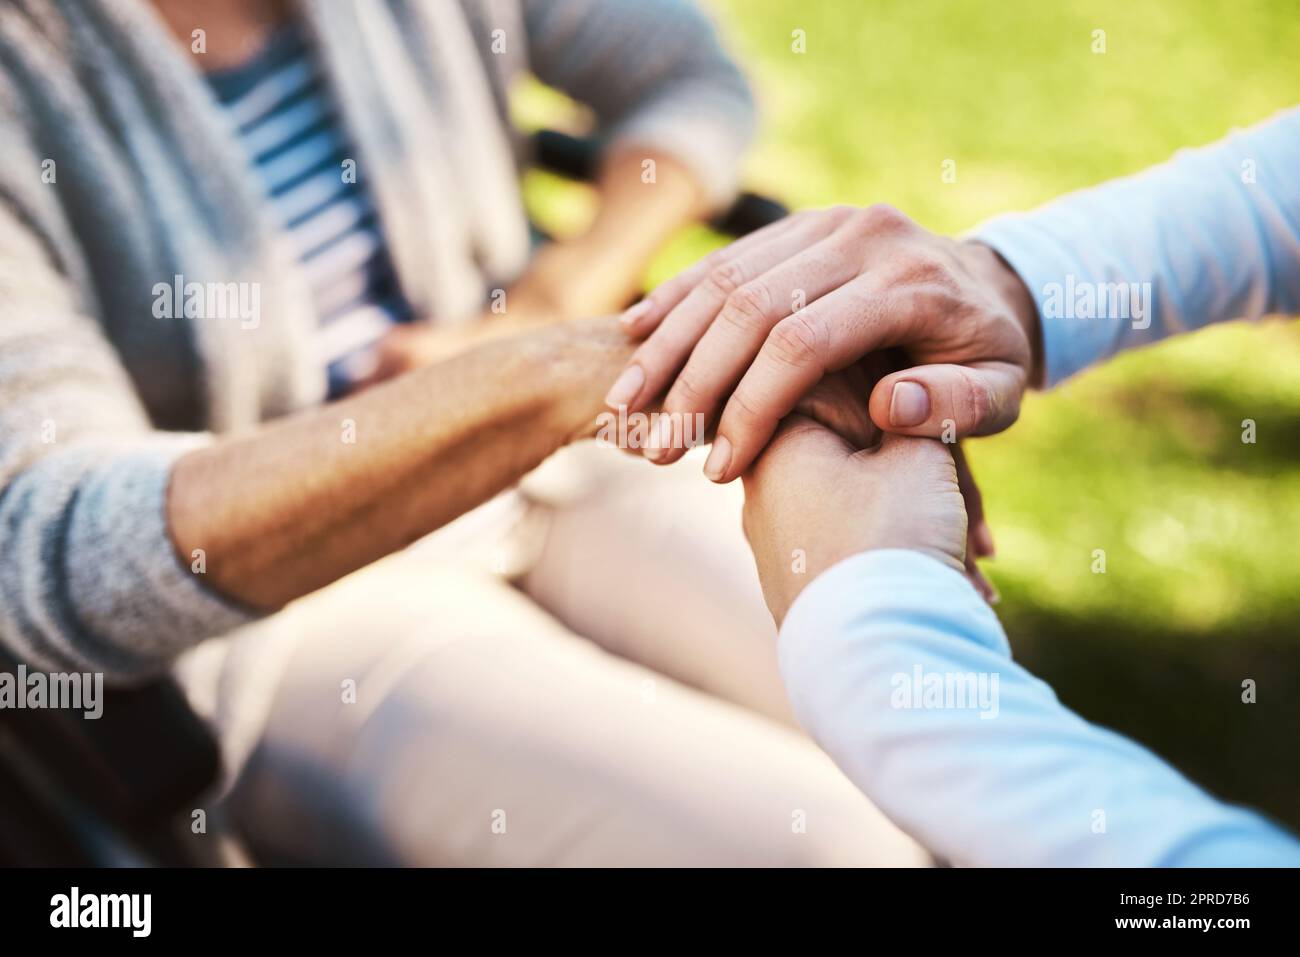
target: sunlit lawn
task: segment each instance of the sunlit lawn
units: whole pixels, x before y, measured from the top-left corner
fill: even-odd
[[[1000,608],[1019,658],[1053,683],[1066,703],[1155,747],[1217,793],[1265,807],[1294,826],[1300,820],[1300,325],[1278,322],[1259,327],[1231,326],[1132,355],[1028,403],[1021,422],[1008,434],[976,443],[971,450],[1000,550],[989,572],[1004,596]],[[1181,146],[1204,143],[1300,100],[1300,16],[1289,0],[1103,0],[1086,4],[1031,0],[997,2],[714,0],[712,7],[731,46],[747,65],[763,103],[763,130],[747,173],[746,184],[797,206],[890,201],[930,228],[958,233],[999,210],[1029,207],[1060,193],[1157,163]],[[660,278],[708,249],[713,239],[698,231],[675,243],[654,270]],[[1258,682],[1258,704],[1240,703],[1244,679]],[[1256,443],[1242,443],[1244,419],[1256,422]],[[804,30],[806,53],[791,52],[794,30]],[[945,160],[955,162],[956,183],[940,180]],[[1094,30],[1105,30],[1105,53],[1094,53]],[[1105,552],[1105,574],[1093,572],[1098,549]]]

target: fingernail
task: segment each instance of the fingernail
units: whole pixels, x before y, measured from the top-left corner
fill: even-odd
[[[981,520],[976,526],[974,532],[974,540],[977,551],[980,557],[993,557],[995,553],[995,546],[989,525]]]
[[[633,364],[624,369],[609,390],[605,398],[605,403],[609,406],[615,408],[630,405],[640,392],[645,383],[645,373],[639,365]]]
[[[720,481],[727,469],[730,462],[732,450],[731,445],[725,436],[718,435],[713,442],[712,448],[704,466],[704,474],[712,481]]]
[[[619,323],[626,328],[631,326],[650,312],[652,305],[651,301],[647,299],[643,299],[625,310],[619,318]]]
[[[917,426],[926,421],[930,415],[930,402],[925,388],[916,382],[904,380],[895,384],[891,397],[890,416],[891,426],[903,428]]]
[[[660,414],[656,427],[644,455],[652,461],[657,462],[666,456],[668,449],[673,446],[674,430],[672,419],[666,414]]]

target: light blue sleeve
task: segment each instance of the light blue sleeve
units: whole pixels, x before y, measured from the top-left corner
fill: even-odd
[[[782,627],[779,646],[782,673],[798,720],[885,814],[934,853],[955,864],[989,866],[1300,866],[1300,842],[1258,815],[1214,800],[1148,751],[1124,737],[1088,723],[1060,704],[1049,686],[1012,661],[1007,640],[997,618],[961,574],[918,552],[882,549],[853,556],[819,576],[795,601]]]
[[[1172,160],[1138,174],[1069,194],[1033,211],[994,218],[969,235],[997,250],[1025,282],[1038,305],[1043,330],[1047,385],[1053,384],[1120,351],[1219,321],[1300,312],[1300,108],[1294,108],[1209,146],[1180,152]]]

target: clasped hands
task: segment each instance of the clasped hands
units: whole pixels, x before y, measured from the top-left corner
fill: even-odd
[[[888,206],[844,207],[798,213],[724,248],[659,287],[621,317],[626,333],[641,342],[605,398],[608,405],[638,411],[663,394],[663,434],[652,436],[645,457],[664,465],[684,453],[671,434],[672,423],[701,413],[718,427],[704,473],[714,481],[746,480],[745,528],[757,560],[768,604],[779,622],[802,587],[836,562],[862,550],[913,548],[966,572],[987,597],[993,592],[973,562],[993,552],[978,493],[955,440],[1000,431],[1016,420],[1023,391],[1041,378],[1037,310],[1023,282],[991,248],[931,234]]]

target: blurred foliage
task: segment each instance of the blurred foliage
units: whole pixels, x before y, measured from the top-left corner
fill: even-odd
[[[1007,434],[970,444],[1000,553],[986,568],[1004,596],[999,609],[1020,659],[1055,686],[1061,698],[1086,716],[1133,735],[1222,796],[1260,806],[1294,827],[1300,821],[1300,326],[1276,321],[1252,328],[1237,323],[1129,355],[1027,403],[1021,421]],[[997,211],[1029,207],[1064,192],[1158,163],[1181,146],[1203,144],[1300,101],[1300,10],[1292,0],[1157,0],[942,2],[935,0],[713,0],[708,5],[755,84],[763,112],[762,132],[747,169],[746,185],[799,206],[888,201],[931,229],[958,233]],[[651,279],[661,279],[717,243],[697,229],[666,250]],[[563,191],[543,182],[529,191],[554,210]],[[1241,704],[1242,681],[1258,683],[1258,704]],[[1242,443],[1242,420],[1257,422],[1257,444]],[[1106,550],[1106,574],[1092,573],[1094,549]],[[941,182],[941,163],[956,161],[956,183]],[[806,53],[791,52],[794,30],[805,30]],[[1092,53],[1094,30],[1105,30],[1106,53]]]

